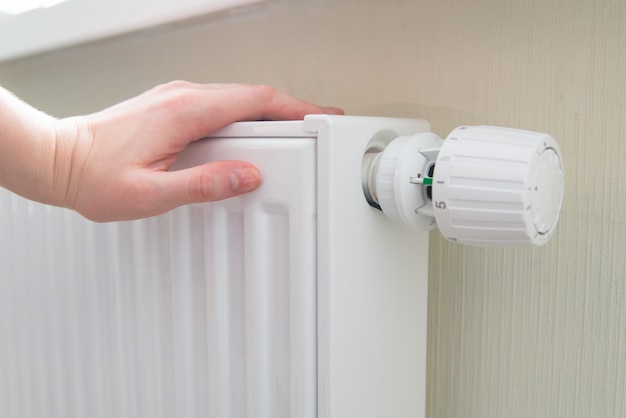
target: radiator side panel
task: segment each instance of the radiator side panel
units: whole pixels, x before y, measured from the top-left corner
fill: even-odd
[[[369,206],[363,193],[361,171],[364,154],[372,144],[381,144],[399,136],[429,131],[428,122],[416,120],[309,115],[305,120],[305,128],[318,131],[318,300],[319,418],[339,418],[348,417],[371,418],[387,417],[402,418],[424,418],[426,411],[426,361],[428,274],[428,232],[410,230],[403,225],[390,220],[380,211]]]

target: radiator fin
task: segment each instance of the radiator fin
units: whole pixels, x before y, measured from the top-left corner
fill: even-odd
[[[312,141],[285,141],[285,146],[267,150],[271,167],[264,168],[262,160],[257,162],[264,172],[265,186],[255,194],[218,203],[184,207],[161,216],[139,221],[104,224],[93,223],[68,210],[33,203],[0,189],[0,417],[120,417],[311,418],[317,416],[316,333],[316,227],[314,171],[315,155]],[[286,163],[275,163],[277,153]],[[255,150],[256,157],[263,159],[263,152]],[[234,153],[239,145],[233,140]]]

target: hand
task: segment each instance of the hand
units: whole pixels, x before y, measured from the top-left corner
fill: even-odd
[[[168,172],[178,154],[190,142],[201,138],[234,121],[272,119],[302,119],[304,115],[312,113],[343,113],[340,109],[320,107],[300,100],[267,86],[229,85],[201,85],[184,82],[173,82],[154,88],[141,95],[95,114],[60,120],[56,125],[55,166],[52,202],[74,209],[87,218],[97,221],[136,219],[160,214],[184,204],[219,200],[254,190],[261,184],[261,177],[257,169],[248,163],[239,161],[221,161],[179,171]]]

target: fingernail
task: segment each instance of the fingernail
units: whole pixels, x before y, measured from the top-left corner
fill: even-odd
[[[324,107],[323,109],[325,113],[329,114],[342,115],[345,113],[343,109],[335,107]]]
[[[261,183],[261,176],[259,171],[255,168],[251,167],[245,168],[238,168],[231,171],[230,176],[230,186],[232,191],[238,193],[243,193],[251,191],[259,187]]]

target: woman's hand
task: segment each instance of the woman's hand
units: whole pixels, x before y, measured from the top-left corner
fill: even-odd
[[[178,81],[156,87],[136,97],[94,114],[60,120],[43,118],[40,113],[36,119],[44,126],[39,134],[43,137],[51,130],[44,125],[50,123],[54,132],[51,146],[41,140],[30,164],[45,158],[40,152],[48,150],[50,163],[42,163],[43,172],[41,181],[46,187],[37,186],[31,191],[17,179],[5,183],[2,178],[12,167],[0,158],[0,184],[29,198],[74,209],[87,218],[97,221],[136,219],[160,214],[182,205],[223,199],[253,190],[261,184],[261,177],[256,168],[246,162],[236,161],[219,161],[179,171],[168,172],[178,154],[192,141],[202,138],[235,121],[272,119],[276,120],[299,119],[310,113],[343,113],[339,109],[321,107],[298,99],[267,86],[235,85],[203,85]],[[30,181],[37,179],[37,175],[29,175]]]

